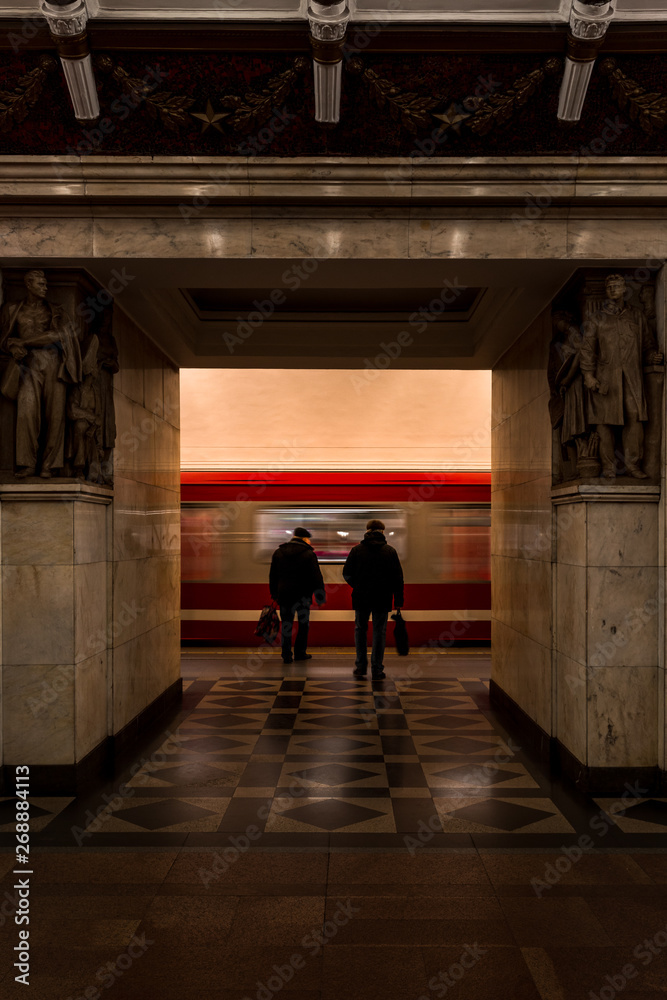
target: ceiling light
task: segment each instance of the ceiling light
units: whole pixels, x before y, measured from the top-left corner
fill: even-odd
[[[315,121],[323,123],[337,123],[340,118],[340,110],[342,75],[342,51],[345,40],[350,13],[346,0],[336,0],[332,2],[309,0],[308,15],[310,30],[310,39],[313,56],[315,106]]]
[[[74,0],[68,3],[61,0],[41,0],[41,11],[47,21],[52,38],[56,44],[65,76],[76,119],[82,122],[88,122],[98,119],[100,111],[96,85],[88,42],[87,27],[88,16],[84,0]]]
[[[580,120],[584,102],[594,64],[608,27],[614,15],[612,2],[585,3],[580,0],[572,0],[564,75],[560,90],[557,116],[559,120],[575,122]]]

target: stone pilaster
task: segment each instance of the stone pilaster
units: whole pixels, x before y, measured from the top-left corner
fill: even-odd
[[[658,699],[660,668],[659,640],[663,602],[658,553],[660,487],[656,485],[595,485],[573,484],[553,490],[555,544],[554,581],[555,735],[565,752],[567,766],[583,783],[600,789],[605,781],[619,784],[625,771],[650,779],[649,768],[656,772],[659,765],[659,724]]]

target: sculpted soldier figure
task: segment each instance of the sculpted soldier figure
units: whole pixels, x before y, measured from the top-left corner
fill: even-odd
[[[47,283],[43,270],[31,270],[24,279],[28,294],[21,302],[5,304],[0,315],[0,350],[11,355],[0,389],[3,394],[17,403],[16,444],[16,476],[20,478],[36,475],[38,458],[41,454],[40,477],[49,478],[53,469],[63,468],[64,458],[67,386],[78,384],[82,378],[82,366],[79,342],[64,308],[46,300]]]
[[[657,351],[642,311],[625,304],[626,282],[620,274],[607,275],[605,283],[607,299],[599,312],[589,317],[585,323],[580,365],[588,395],[588,422],[596,425],[600,441],[600,457],[602,464],[602,476],[613,479],[616,474],[614,428],[621,426],[625,466],[628,474],[636,478],[648,478],[639,466],[642,456],[643,434],[642,422],[648,419],[642,367],[646,364],[661,364],[664,356]]]

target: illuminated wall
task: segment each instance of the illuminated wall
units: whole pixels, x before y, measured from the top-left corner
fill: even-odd
[[[456,469],[485,470],[491,468],[491,375],[489,371],[436,371],[420,370],[380,371],[320,370],[181,370],[181,463],[183,469],[259,469],[264,468],[338,470],[389,469]]]

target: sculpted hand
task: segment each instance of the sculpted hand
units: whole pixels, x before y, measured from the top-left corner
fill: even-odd
[[[12,356],[17,362],[22,360],[27,355],[27,350],[20,340],[14,338],[10,338],[7,343],[7,347]]]
[[[649,364],[662,364],[664,359],[664,355],[660,352],[656,351],[652,352],[648,355],[648,359]]]
[[[589,389],[597,392],[600,388],[600,384],[598,380],[590,373],[586,372],[584,375],[584,385]]]

